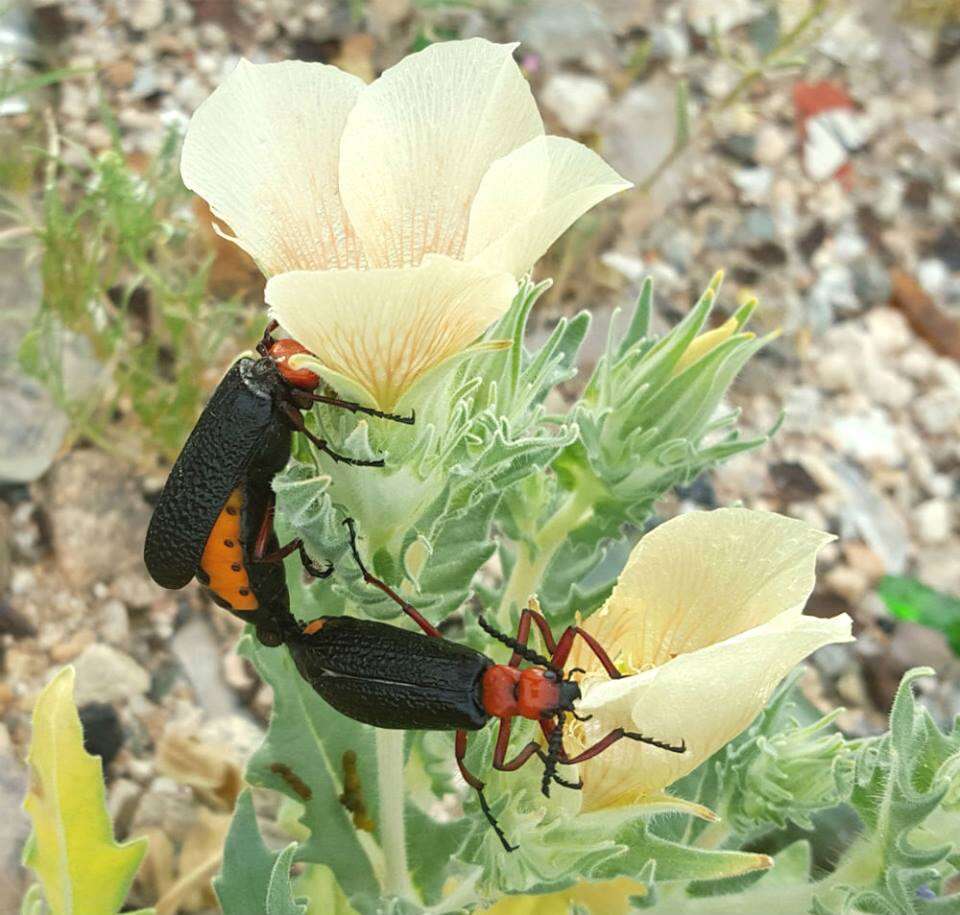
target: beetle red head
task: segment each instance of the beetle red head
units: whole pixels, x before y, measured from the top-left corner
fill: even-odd
[[[292,356],[310,352],[306,348],[296,341],[289,338],[283,338],[273,341],[268,350],[269,355],[273,360],[284,379],[294,387],[310,391],[316,390],[320,383],[320,377],[314,372],[305,368],[294,368],[289,361]]]

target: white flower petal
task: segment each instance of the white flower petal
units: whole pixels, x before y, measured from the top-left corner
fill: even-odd
[[[364,90],[349,118],[342,137],[340,182],[344,203],[372,267],[417,265],[425,253],[432,252],[462,257],[471,202],[491,163],[544,131],[530,88],[511,55],[515,45],[499,45],[477,38],[435,44],[401,61]]]
[[[511,274],[497,273],[445,257],[430,254],[419,267],[331,271],[302,271],[277,275],[268,282],[265,295],[275,317],[292,336],[314,353],[326,367],[360,387],[380,409],[390,410],[404,392],[425,373],[467,347],[507,310],[517,290]]]
[[[320,269],[362,266],[362,251],[347,221],[339,198],[338,167],[340,137],[348,114],[364,86],[362,81],[332,66],[294,61],[254,65],[242,59],[236,69],[194,113],[185,137],[181,166],[184,184],[208,201],[215,216],[229,225],[239,246],[251,254],[267,275],[299,269]]]
[[[825,620],[786,611],[772,620],[718,643],[681,656],[653,670],[619,680],[590,682],[584,685],[584,697],[577,707],[578,713],[595,716],[583,725],[586,744],[594,742],[616,727],[622,727],[668,743],[686,742],[687,752],[676,754],[624,739],[579,768],[584,782],[585,810],[631,803],[644,795],[655,793],[685,775],[745,729],[761,711],[780,680],[808,654],[828,643],[852,641],[850,617],[845,614]],[[573,753],[577,747],[573,740],[567,740],[567,751]]]
[[[588,619],[583,626],[628,667],[638,671],[664,663],[674,656],[700,649],[767,621],[791,607],[798,614],[814,586],[816,552],[834,537],[779,514],[729,507],[709,512],[691,512],[672,519],[646,534],[632,552],[612,594],[603,607]],[[570,664],[596,670],[599,665],[581,643],[571,655]]]
[[[570,139],[550,136],[536,138],[493,163],[483,179],[472,205],[464,257],[522,276],[568,227],[586,211],[613,194],[632,186],[590,149]]]

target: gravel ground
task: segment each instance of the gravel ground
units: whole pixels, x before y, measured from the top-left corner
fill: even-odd
[[[719,319],[752,294],[761,301],[757,330],[782,332],[745,371],[731,398],[749,431],[766,431],[785,409],[785,422],[769,446],[731,461],[662,504],[663,517],[685,505],[743,504],[783,512],[839,535],[824,551],[814,613],[851,612],[861,636],[853,646],[831,646],[817,653],[803,688],[821,706],[845,705],[841,725],[855,735],[881,730],[898,677],[909,667],[929,663],[941,673],[923,698],[942,721],[960,713],[960,665],[940,633],[890,617],[874,588],[884,574],[909,574],[942,591],[960,595],[960,152],[959,147],[960,23],[936,26],[887,0],[856,0],[821,18],[803,46],[805,65],[749,75],[752,63],[771,49],[774,21],[765,4],[751,0],[608,0],[458,7],[384,0],[346,5],[290,0],[137,0],[36,2],[14,14],[0,44],[58,65],[92,71],[64,82],[50,97],[68,161],[110,146],[100,100],[115,114],[130,158],[156,153],[168,126],[181,124],[240,58],[324,60],[370,79],[426,37],[482,35],[495,40],[515,39],[551,130],[590,142],[641,189],[585,219],[540,269],[558,282],[536,315],[542,334],[559,315],[589,303],[598,321],[584,354],[587,365],[596,358],[613,307],[629,305],[644,275],[655,277],[660,326],[676,319],[720,267],[727,270]],[[108,800],[121,836],[137,831],[159,836],[138,892],[148,902],[220,842],[243,760],[261,734],[271,698],[241,661],[228,652],[239,628],[190,589],[172,595],[151,584],[139,558],[151,497],[163,483],[91,448],[75,447],[53,459],[54,447],[23,436],[4,441],[2,461],[27,461],[36,479],[0,489],[0,809],[16,810],[25,784],[22,758],[33,700],[54,666],[72,661],[90,738],[108,760]],[[12,910],[22,891],[13,873],[26,826],[11,815],[0,830],[0,854],[11,862],[0,882],[0,911]],[[56,421],[51,407],[10,374],[0,376],[3,414],[42,417],[47,432]],[[660,169],[674,142],[675,85],[687,80],[692,114],[690,143]],[[780,5],[781,32],[796,24],[806,5],[786,0]],[[0,286],[1,307],[19,305],[22,289]],[[219,249],[227,273],[238,257]],[[200,912],[211,900],[197,897],[188,908]]]

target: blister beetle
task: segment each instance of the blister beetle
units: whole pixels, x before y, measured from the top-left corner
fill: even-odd
[[[308,573],[319,578],[330,574],[332,567],[319,567],[308,555],[300,538],[280,546],[273,528],[274,498],[271,482],[290,459],[293,431],[300,432],[335,461],[361,466],[383,466],[383,460],[367,461],[340,455],[305,427],[302,413],[316,402],[408,424],[415,418],[389,414],[355,403],[315,393],[321,379],[310,370],[294,367],[289,360],[306,349],[294,340],[273,338],[276,322],[270,322],[257,346],[259,358],[240,358],[224,376],[198,420],[171,471],[151,518],[145,541],[144,560],[151,577],[164,588],[181,589],[195,576],[218,604],[254,626],[261,643],[276,646],[283,640],[277,621],[290,611],[282,561],[296,551]]]
[[[299,672],[330,705],[348,717],[384,729],[455,730],[455,760],[463,779],[476,791],[484,815],[507,851],[514,850],[489,807],[484,791],[485,785],[465,764],[469,731],[481,730],[493,718],[499,719],[499,730],[493,754],[494,769],[514,772],[535,756],[544,763],[541,791],[548,797],[551,783],[578,790],[583,784],[565,781],[557,773],[557,766],[578,764],[593,758],[621,739],[635,740],[675,754],[687,751],[684,743],[673,745],[618,727],[576,755],[568,755],[563,746],[563,729],[567,714],[578,717],[573,706],[581,696],[574,669],[564,674],[564,666],[577,636],[585,641],[612,679],[622,676],[603,647],[581,627],[569,626],[556,641],[545,617],[531,607],[523,610],[515,639],[498,631],[481,616],[477,619],[484,631],[514,651],[507,664],[498,664],[478,650],[444,639],[439,631],[388,585],[368,572],[359,555],[353,522],[347,518],[352,553],[366,581],[395,601],[423,629],[423,634],[380,622],[345,617],[320,617],[302,628],[289,617],[277,622]],[[512,719],[519,717],[535,720],[542,729],[546,748],[532,740],[508,760]],[[532,625],[536,625],[550,654],[548,658],[527,647]],[[520,670],[523,660],[534,666]]]

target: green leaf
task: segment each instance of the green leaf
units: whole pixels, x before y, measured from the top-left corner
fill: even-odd
[[[85,752],[82,727],[73,699],[74,669],[68,666],[60,671],[39,695],[33,714],[33,732],[28,757],[31,779],[24,805],[34,828],[25,850],[24,863],[36,873],[43,887],[45,899],[53,915],[104,915],[119,912],[148,845],[146,838],[120,844],[114,841],[112,826],[106,810],[101,760]]]
[[[297,859],[328,865],[349,898],[369,892],[378,885],[371,863],[350,814],[339,800],[344,790],[344,755],[348,750],[356,753],[358,774],[368,815],[378,823],[378,804],[373,729],[340,715],[323,701],[298,673],[286,648],[266,648],[247,635],[238,646],[238,654],[251,660],[263,679],[274,688],[274,705],[266,740],[248,762],[246,775],[248,782],[281,792],[304,807],[300,822],[311,833],[297,851]]]
[[[246,788],[238,798],[225,845],[221,873],[213,880],[213,886],[224,915],[243,915],[253,909],[261,909],[266,905],[267,893],[278,854],[269,850],[262,840],[257,822],[251,792]]]
[[[301,875],[295,880],[294,889],[297,896],[305,897],[308,901],[308,915],[360,915],[349,902],[336,881],[331,870],[323,865],[308,864]]]
[[[878,583],[877,590],[890,612],[901,619],[913,621],[937,630],[946,635],[953,651],[960,656],[960,598],[937,591],[910,577],[886,576]]]
[[[44,915],[48,910],[44,902],[42,889],[39,884],[33,884],[28,890],[21,903],[20,915]]]
[[[277,857],[270,875],[266,896],[266,915],[303,915],[307,910],[306,904],[295,901],[290,877],[290,871],[297,848],[297,843],[290,843]]]

